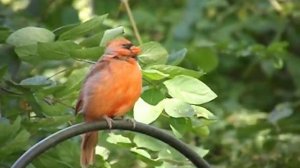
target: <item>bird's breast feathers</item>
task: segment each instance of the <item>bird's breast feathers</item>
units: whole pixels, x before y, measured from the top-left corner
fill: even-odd
[[[87,79],[84,88],[83,99],[86,100],[83,105],[83,109],[87,118],[100,118],[104,115],[111,116],[121,116],[125,113],[130,109],[141,94],[142,86],[142,76],[140,68],[138,64],[135,60],[130,61],[126,60],[120,60],[111,58],[113,59],[105,61],[101,61],[97,63],[100,65],[94,65],[103,67]],[[104,66],[100,64],[105,64]]]

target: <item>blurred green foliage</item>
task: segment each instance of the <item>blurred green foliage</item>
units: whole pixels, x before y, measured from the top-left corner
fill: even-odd
[[[189,144],[215,167],[263,167],[268,168],[287,167],[296,168],[300,163],[300,139],[299,135],[300,109],[300,2],[293,0],[254,0],[250,1],[218,0],[194,0],[156,1],[129,1],[143,40],[140,62],[143,70],[144,91],[131,114],[136,120],[169,130],[177,137]],[[136,43],[126,11],[119,1],[75,0],[0,0],[0,163],[0,167],[8,167],[28,148],[51,133],[78,122],[73,115],[73,109],[82,81],[90,66],[89,61],[96,61],[103,51],[104,43],[120,33],[120,29],[125,29],[126,35]],[[102,132],[97,150],[97,167],[192,167],[184,158],[173,150],[151,138],[126,132],[122,133],[117,131],[112,133]],[[58,145],[35,160],[29,167],[79,167],[79,148],[80,138],[76,137]],[[215,93],[219,96],[213,102],[205,103],[215,98]]]

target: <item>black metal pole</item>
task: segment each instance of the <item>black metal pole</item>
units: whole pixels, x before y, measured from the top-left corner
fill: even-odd
[[[91,131],[101,130],[105,130],[109,129],[107,122],[103,121],[88,123],[80,123],[64,129],[53,134],[44,139],[33,146],[28,150],[13,164],[11,168],[24,168],[35,158],[50,148],[63,141],[75,136]],[[132,121],[125,120],[113,120],[112,129],[127,130],[142,133],[155,138],[169,145],[177,150],[187,158],[198,168],[210,168],[209,164],[202,158],[193,150],[188,147],[188,146],[171,135],[165,131],[152,126],[136,122],[135,127],[133,127]]]

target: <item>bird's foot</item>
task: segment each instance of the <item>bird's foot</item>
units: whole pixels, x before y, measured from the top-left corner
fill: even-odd
[[[128,121],[132,124],[132,128],[135,129],[136,127],[136,121],[134,119],[130,118],[129,118],[124,119]]]
[[[103,117],[106,122],[107,122],[109,129],[112,129],[113,119],[109,118],[111,117],[105,116]]]

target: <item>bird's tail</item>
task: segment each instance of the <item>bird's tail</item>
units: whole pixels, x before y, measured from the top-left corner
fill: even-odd
[[[94,163],[95,152],[95,148],[97,144],[98,138],[98,132],[96,131],[92,131],[94,132],[89,132],[85,134],[84,134],[81,145],[81,166],[82,168],[86,168]]]

